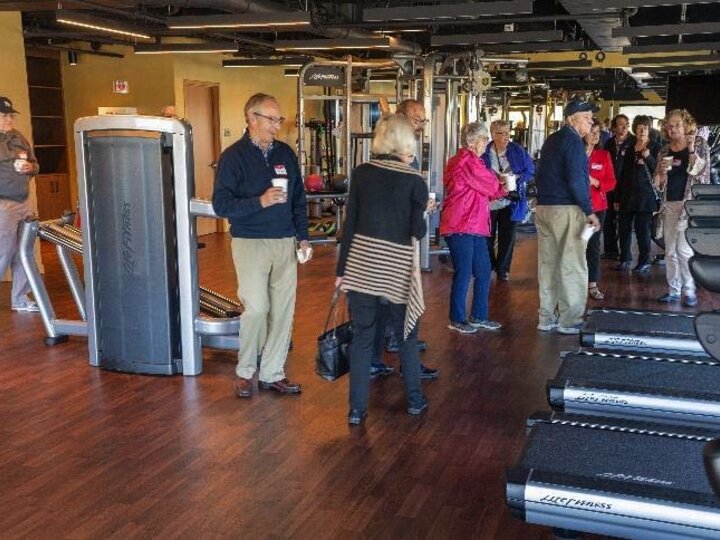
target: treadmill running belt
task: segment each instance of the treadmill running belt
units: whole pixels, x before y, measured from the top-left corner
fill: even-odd
[[[706,476],[702,455],[703,441],[665,436],[569,426],[559,423],[544,423],[533,426],[531,438],[519,467],[566,475],[581,476],[599,481],[622,479],[623,483],[656,487],[663,491],[668,489],[694,492],[701,495],[700,499],[720,507]],[[665,427],[668,432],[672,427]]]
[[[671,390],[675,392],[696,392],[720,395],[720,365],[698,362],[690,364],[686,362],[675,362],[662,359],[648,359],[573,353],[566,355],[555,378],[557,380],[599,381],[609,385],[632,385],[646,389]]]
[[[597,310],[589,313],[584,331],[631,333],[629,334],[639,333],[658,336],[695,338],[694,317],[683,314],[677,314],[650,312],[621,311],[613,310]]]

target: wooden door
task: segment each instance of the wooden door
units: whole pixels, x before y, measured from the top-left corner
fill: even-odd
[[[215,169],[214,165],[219,156],[220,150],[219,139],[218,86],[211,83],[200,83],[185,81],[185,116],[192,126],[193,132],[193,148],[196,197],[202,199],[210,200],[212,196]],[[210,234],[222,229],[219,221],[211,219],[199,218],[197,222],[198,235]]]

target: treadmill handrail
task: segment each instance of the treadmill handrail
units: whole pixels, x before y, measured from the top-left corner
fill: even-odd
[[[677,358],[656,356],[632,355],[599,351],[591,351],[582,350],[574,352],[569,352],[564,356],[572,355],[595,356],[624,359],[622,358],[632,359],[649,360],[661,362],[690,364],[714,366],[720,366],[720,362],[709,360],[698,360],[687,358]]]

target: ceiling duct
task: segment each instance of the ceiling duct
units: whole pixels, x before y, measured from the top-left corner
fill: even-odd
[[[220,10],[236,13],[253,14],[276,14],[280,12],[287,12],[287,10],[278,9],[278,5],[265,1],[255,0],[143,0],[137,3],[147,6],[163,7],[170,6],[180,8],[198,8]],[[310,33],[332,39],[374,38],[378,36],[366,31],[323,27],[316,25],[311,25],[305,30]],[[393,50],[417,54],[421,53],[421,47],[417,44],[396,40]]]

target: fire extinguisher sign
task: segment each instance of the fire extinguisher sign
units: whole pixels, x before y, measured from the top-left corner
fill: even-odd
[[[113,93],[122,94],[129,94],[129,86],[128,81],[124,80],[113,80]]]

